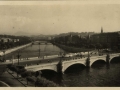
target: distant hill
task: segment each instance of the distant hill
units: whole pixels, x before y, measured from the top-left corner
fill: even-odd
[[[85,36],[89,34],[90,35],[96,34],[93,32],[73,32],[63,33],[50,35],[46,35],[38,33],[30,33],[26,31],[18,31],[14,33],[8,32],[6,32],[2,33],[4,32],[0,33],[1,34],[11,35],[20,36],[27,36],[37,38],[42,38],[55,37],[59,37],[66,36],[71,34],[74,35],[78,35]]]
[[[15,31],[14,35],[19,36],[28,36],[33,35],[31,33],[20,31],[16,32]]]

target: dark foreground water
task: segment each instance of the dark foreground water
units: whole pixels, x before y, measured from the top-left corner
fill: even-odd
[[[109,64],[111,65],[106,65],[104,61],[103,63],[102,61],[94,63],[92,67],[89,69],[85,68],[83,65],[77,64],[70,67],[66,70],[64,75],[58,75],[56,72],[48,70],[43,70],[42,73],[43,73],[42,76],[45,77],[50,80],[54,81],[56,83],[60,84],[61,86],[74,87],[85,87],[87,86],[94,87],[98,86],[97,87],[105,86],[104,87],[110,86],[108,87],[118,86],[119,88],[120,84],[120,58],[116,58],[114,59],[113,59],[111,63]],[[21,57],[37,57],[39,53],[38,52],[39,46],[37,45],[32,45],[34,46],[30,46],[21,50],[20,55],[21,53]],[[41,50],[41,55],[46,55],[46,54],[48,55],[57,54],[61,51],[60,50],[58,47],[51,45],[42,45],[40,46]],[[11,58],[13,54],[14,56],[17,55],[17,52],[15,52],[10,54],[5,58]]]
[[[86,86],[90,87],[88,86],[93,87],[109,87],[107,86],[111,87],[115,87],[113,86],[117,87],[118,86],[119,88],[120,84],[120,63],[116,63],[114,64],[110,64],[110,66],[106,66],[106,64],[105,64],[101,66],[102,65],[97,65],[97,67],[91,67],[90,69],[84,68],[85,69],[80,69],[81,66],[76,67],[78,66],[77,65],[73,67],[72,68],[72,72],[66,72],[64,75],[60,76],[54,73],[55,74],[49,75],[51,74],[47,75],[46,74],[47,70],[46,73],[44,70],[43,73],[45,73],[44,77],[46,77],[46,78],[55,82],[63,86],[72,87],[86,87]]]

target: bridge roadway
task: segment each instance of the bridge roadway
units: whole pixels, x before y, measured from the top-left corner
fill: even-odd
[[[50,56],[46,56],[48,57],[44,56],[44,60],[43,61],[43,56],[39,57],[41,58],[36,57],[24,58],[20,58],[19,62],[20,61],[21,62],[30,62],[35,61],[33,62],[38,61],[46,62],[44,61],[49,59],[51,61],[57,60],[59,57],[58,55],[52,55]],[[6,60],[6,62],[1,63],[4,64],[12,63],[12,61],[15,63],[19,61],[17,60],[19,59],[9,59],[11,60]],[[75,54],[76,53],[69,53],[71,54],[66,54],[65,58],[70,58],[68,59],[75,57],[76,57]],[[86,57],[88,54],[88,52],[84,52],[82,56],[82,57]],[[99,54],[94,54],[96,53],[92,54],[92,56],[97,55]],[[92,50],[92,52],[93,52],[93,51]],[[72,57],[71,56],[72,54]],[[70,56],[71,57],[69,57],[69,56]],[[64,58],[63,57],[63,59],[64,59]],[[27,59],[28,59],[28,60],[27,61]],[[26,64],[27,64],[28,63],[26,63]]]
[[[44,44],[48,45],[52,45],[53,44],[47,41],[35,41],[33,42],[32,43],[32,44],[39,45],[39,44],[42,45],[43,44],[44,46]]]
[[[47,63],[42,63],[38,65],[33,65],[24,67],[28,70],[35,71],[37,71],[47,69],[52,70],[58,72],[59,72],[58,69],[58,64],[60,60],[60,58],[55,58],[57,59],[51,62],[50,61]],[[82,64],[86,66],[86,61],[87,57],[82,58],[78,57],[73,57],[75,58],[61,58],[62,62],[61,66],[62,68],[61,72],[64,73],[67,68],[75,64]],[[106,62],[106,55],[101,55],[103,56],[94,56],[90,57],[90,66],[95,62],[98,60],[102,60]],[[120,54],[120,53],[115,53],[117,54],[110,54],[110,58],[109,63],[114,57],[118,57]]]
[[[56,62],[57,60],[57,63],[60,59],[61,58],[57,55],[53,55],[49,56],[46,57],[45,55],[43,60],[43,57],[37,58],[39,57],[22,58],[21,57],[19,61],[20,65],[28,65],[35,64],[48,63],[48,61],[52,62]],[[1,62],[0,64],[8,64],[12,63],[17,64],[18,63],[18,59],[13,59],[9,60],[6,60],[6,62]],[[62,58],[64,61],[64,59],[71,60],[71,59],[77,57],[73,55],[76,55],[73,53],[69,53],[71,54],[67,54],[66,57]],[[84,54],[82,56],[83,58],[88,56],[88,52],[84,52]],[[94,56],[98,56],[98,54],[94,54],[97,52],[95,52],[91,55]],[[76,56],[79,57],[81,56]],[[93,51],[92,50],[92,52],[93,52]],[[90,51],[90,53],[91,53],[91,52]],[[71,55],[72,55],[72,56],[71,57]],[[70,57],[69,58],[69,56],[70,56]]]

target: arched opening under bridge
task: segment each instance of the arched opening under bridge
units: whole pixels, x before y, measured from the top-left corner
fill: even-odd
[[[94,68],[100,68],[104,66],[105,66],[106,62],[105,60],[99,59],[100,60],[96,60],[96,61],[92,63],[91,67]]]
[[[74,73],[79,72],[85,69],[86,66],[82,64],[78,63],[71,65],[63,72],[66,73]]]
[[[55,75],[56,73],[57,75],[57,72],[53,70],[48,69],[44,69],[40,71],[42,72],[41,76],[46,77],[51,77]]]
[[[56,82],[58,82],[55,80],[59,80],[60,77],[59,77],[57,72],[53,70],[45,69],[40,71],[42,72],[42,75],[41,76],[51,81]],[[60,78],[60,80],[61,80],[61,79]]]
[[[115,57],[111,59],[110,63],[120,63],[120,57]]]

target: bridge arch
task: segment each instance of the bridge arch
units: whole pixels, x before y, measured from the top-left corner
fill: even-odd
[[[117,57],[114,57],[110,59],[110,63],[118,63],[119,62],[120,64],[120,56],[115,56]]]
[[[97,63],[102,63],[100,64],[105,63],[106,63],[106,60],[104,59],[99,59],[91,61],[90,66],[92,66]]]
[[[64,74],[66,72],[72,72],[82,70],[86,67],[84,64],[78,63],[74,63],[76,64],[73,64],[68,67],[64,70]]]
[[[68,63],[65,65],[64,63],[63,69],[65,69],[61,71],[63,71],[63,73],[69,68],[72,66],[77,65],[84,66],[85,68],[85,64],[83,63]]]
[[[47,64],[48,65],[37,65],[29,67],[26,67],[27,70],[37,71],[44,70],[52,70],[56,72],[57,72],[56,64],[51,65]]]
[[[48,69],[42,69],[41,71],[43,76],[51,76],[56,74],[58,73],[54,70]]]

